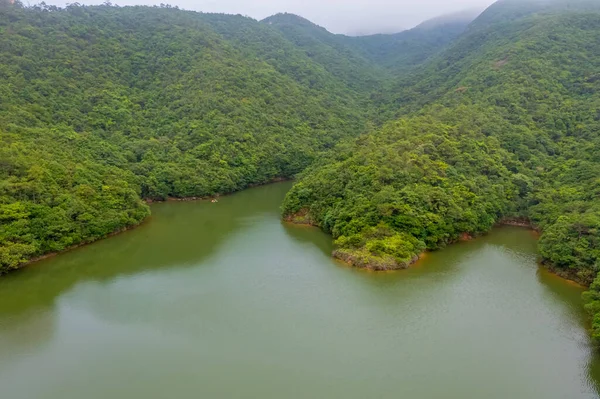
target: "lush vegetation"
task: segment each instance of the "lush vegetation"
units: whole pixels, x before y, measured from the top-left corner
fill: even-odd
[[[0,239],[0,272],[14,268],[31,258],[92,240],[139,223],[148,215],[148,207],[140,200],[173,197],[208,196],[233,191],[281,177],[290,177],[304,169],[319,154],[343,138],[365,131],[365,112],[354,90],[308,57],[274,29],[248,18],[187,12],[172,8],[67,6],[66,10],[44,5],[28,8],[4,4],[0,14]]]
[[[259,22],[246,17],[188,12],[169,7],[68,6],[64,9],[42,5],[27,8],[1,0],[0,9],[0,273],[19,267],[32,258],[85,243],[140,223],[150,212],[145,199],[213,196],[284,177],[300,176],[282,206],[286,219],[317,225],[335,237],[338,257],[359,266],[383,269],[406,267],[422,253],[485,232],[503,220],[528,221],[541,231],[539,246],[541,257],[557,271],[591,285],[587,307],[594,316],[594,336],[600,340],[600,172],[600,5],[591,0],[501,0],[472,22],[464,16],[431,21],[405,33],[355,38],[335,35],[297,16],[280,14]]]
[[[378,88],[391,77],[385,69],[379,66],[379,62],[370,58],[368,54],[362,54],[357,49],[360,38],[349,37],[342,35],[335,35],[305,19],[292,14],[277,14],[261,21],[272,28],[277,30],[297,48],[305,53],[311,60],[320,65],[332,74],[345,82],[359,93],[370,93],[373,89]]]
[[[477,31],[464,37],[428,70],[428,78],[404,90],[403,94],[426,93],[418,98],[420,111],[413,117],[414,104],[409,103],[400,111],[407,115],[400,121],[412,127],[400,129],[397,121],[368,137],[373,145],[366,145],[364,137],[336,152],[336,156],[312,167],[288,197],[285,207],[287,213],[307,212],[315,222],[334,234],[342,246],[347,242],[358,242],[363,249],[365,242],[357,239],[347,241],[349,235],[360,234],[360,228],[373,227],[382,221],[402,232],[411,231],[404,220],[416,205],[420,217],[431,211],[432,201],[438,190],[450,195],[452,176],[459,176],[471,183],[483,178],[470,193],[494,205],[492,215],[483,209],[475,213],[484,218],[491,216],[493,220],[473,225],[460,225],[459,220],[440,212],[433,212],[441,218],[432,225],[420,221],[413,235],[426,243],[429,249],[456,239],[461,232],[473,233],[486,230],[496,221],[504,217],[527,217],[544,232],[540,241],[541,254],[554,265],[574,269],[584,281],[595,275],[600,249],[596,234],[598,223],[599,120],[600,100],[596,66],[600,60],[600,14],[562,14],[529,18],[494,29],[497,40],[490,40],[490,32]],[[486,140],[492,140],[509,154],[500,156],[513,177],[502,181],[490,180],[490,164],[494,164],[494,153],[478,158],[479,153],[473,149],[442,153],[446,149],[434,140],[444,137],[442,126],[464,132],[456,135],[456,146],[483,143],[490,152]],[[386,213],[389,209],[375,194],[382,190],[414,193],[419,190],[407,186],[416,182],[432,190],[408,211],[397,211],[392,221]],[[434,161],[441,162],[443,166],[437,173],[446,180],[429,182],[423,178],[425,166]],[[408,165],[399,162],[410,154],[417,160],[416,174],[407,179]],[[485,192],[489,184],[500,184],[507,195],[503,198]],[[322,181],[335,181],[343,191],[322,190]],[[426,126],[421,123],[424,116],[443,124]],[[391,203],[404,206],[409,199],[402,195]],[[452,202],[450,207],[457,206],[465,212],[472,210],[459,202]],[[453,152],[472,160],[473,165],[457,159]],[[480,47],[473,45],[483,34],[487,38]],[[380,173],[387,173],[393,178],[381,181]],[[367,182],[369,187],[358,189],[354,184]],[[344,219],[352,219],[352,229],[344,225]],[[366,202],[356,202],[355,195],[361,195]],[[506,199],[518,207],[510,207],[505,204]],[[458,195],[458,200],[468,199],[466,195]],[[366,172],[359,165],[370,165]],[[511,35],[499,34],[503,29]],[[443,57],[457,57],[450,61]],[[423,153],[423,146],[431,149]],[[339,182],[338,175],[346,179]]]
[[[307,222],[318,225],[333,235],[339,248],[336,255],[351,262],[378,269],[390,269],[407,266],[425,249],[437,249],[466,235],[475,235],[489,230],[501,216],[514,213],[527,191],[528,177],[518,173],[522,166],[515,155],[504,149],[496,137],[486,135],[483,126],[494,122],[473,108],[464,106],[456,108],[435,107],[425,114],[390,123],[378,132],[357,139],[354,143],[346,144],[308,169],[286,198],[284,208],[286,215],[297,222]]]
[[[521,9],[516,2],[508,0],[496,4],[475,21],[464,35],[421,70],[383,90],[377,96],[381,120],[399,117],[374,133],[339,145],[335,151],[309,167],[286,198],[283,211],[287,218],[320,226],[335,236],[338,249],[335,255],[354,264],[375,268],[404,267],[426,249],[435,249],[461,238],[487,231],[493,225],[506,219],[527,220],[542,231],[539,247],[543,259],[558,272],[590,284],[600,269],[600,77],[600,10],[598,4],[586,1],[576,2],[535,1]],[[590,286],[588,309],[594,314],[594,336],[600,339],[600,278]]]

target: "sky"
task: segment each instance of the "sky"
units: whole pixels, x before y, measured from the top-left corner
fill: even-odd
[[[424,20],[445,14],[476,8],[483,9],[491,4],[495,0],[110,0],[120,6],[131,5],[158,5],[163,2],[188,10],[208,12],[220,12],[246,15],[257,19],[261,19],[279,12],[285,12],[297,14],[335,33],[353,34],[392,33],[411,28]],[[67,3],[76,2],[77,0],[46,0],[46,4],[53,4],[63,6]],[[79,0],[83,4],[99,4],[105,0]],[[22,0],[25,4],[29,2],[36,3],[42,0]]]

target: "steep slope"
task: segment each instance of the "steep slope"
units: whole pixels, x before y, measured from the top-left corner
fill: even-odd
[[[279,30],[284,36],[299,48],[304,50],[308,56],[336,76],[352,85],[355,89],[369,92],[382,86],[392,78],[409,71],[440,51],[462,34],[473,20],[479,15],[480,10],[470,10],[443,16],[424,22],[413,29],[394,34],[379,34],[363,36],[349,36],[330,33],[325,29],[301,17],[291,14],[278,14],[261,21],[264,23]]]
[[[572,11],[581,12],[598,10],[598,2],[595,0],[499,0],[493,4],[475,21],[471,28],[475,29],[480,28],[489,28],[492,24],[508,22],[513,22],[518,19],[535,14],[559,13]]]
[[[352,94],[352,99],[356,99],[358,93],[354,91],[348,91],[356,82],[352,74],[337,73],[340,69],[328,68],[328,63],[321,64],[318,59],[291,41],[278,29],[265,23],[258,23],[253,19],[239,15],[235,16],[223,14],[202,14],[200,18],[248,59],[258,59],[272,66],[279,72],[292,78],[305,87],[318,91],[331,91],[348,95]],[[354,64],[353,53],[346,54],[336,54],[331,61],[348,64]],[[363,65],[363,73],[373,75],[372,65]],[[377,78],[371,77],[371,84]]]
[[[349,37],[332,34],[325,29],[299,16],[285,13],[287,14],[278,14],[265,19],[261,22],[278,30],[292,43],[298,48],[303,50],[309,58],[321,65],[333,75],[346,82],[354,89],[358,91],[367,92],[378,86],[388,78],[387,73],[370,60],[364,57],[347,41]]]
[[[600,80],[597,73],[600,62],[600,13],[584,8],[577,10],[526,15],[520,19],[470,31],[429,66],[416,83],[402,85],[397,96],[404,118],[367,137],[340,146],[335,153],[307,170],[285,200],[284,213],[286,217],[319,225],[337,238],[338,256],[357,264],[376,267],[398,267],[406,265],[424,248],[434,249],[460,238],[464,234],[478,234],[504,218],[526,218],[541,229],[540,252],[545,260],[561,271],[588,283],[593,279],[600,265],[600,182],[597,172],[600,168]]]
[[[510,51],[519,49],[514,45],[520,42],[520,36],[537,27],[539,23],[551,17],[576,13],[597,13],[600,9],[600,2],[585,0],[502,0],[495,3],[487,9],[447,48],[430,58],[428,62],[404,75],[372,96],[374,103],[373,108],[378,111],[377,120],[381,122],[418,111],[426,105],[436,102],[459,87],[458,83],[471,73],[471,67],[486,58],[496,66],[502,66],[508,59],[504,59]],[[497,54],[499,49],[503,49],[506,54]],[[558,35],[552,35],[554,41]],[[534,57],[540,57],[538,52]]]
[[[149,212],[140,198],[163,199],[169,197],[205,196],[228,192],[297,173],[307,166],[318,153],[328,149],[342,138],[361,133],[365,128],[364,112],[351,89],[285,41],[277,31],[263,33],[274,40],[255,40],[251,49],[244,45],[245,31],[237,29],[238,17],[212,16],[170,8],[87,6],[72,5],[63,10],[50,6],[26,8],[4,4],[0,18],[0,272],[16,267],[30,258],[92,240],[140,222]],[[255,21],[242,21],[255,35],[266,27]],[[282,62],[271,56],[281,50],[291,53]]]
[[[396,75],[404,73],[421,64],[451,43],[463,33],[474,19],[480,14],[480,10],[469,10],[458,13],[439,17],[425,22],[412,29],[394,34],[382,34],[347,38],[347,43],[370,60]]]

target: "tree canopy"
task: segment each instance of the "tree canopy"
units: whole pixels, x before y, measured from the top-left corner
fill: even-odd
[[[83,6],[75,4],[63,9],[43,5],[26,8],[6,4],[0,14],[0,214],[0,271],[16,268],[28,259],[95,239],[141,222],[150,212],[141,199],[165,199],[169,197],[209,196],[233,191],[281,177],[291,177],[309,165],[317,154],[333,147],[340,139],[366,131],[366,114],[359,95],[344,82],[313,61],[275,30],[249,18],[181,11],[174,8]]]
[[[318,225],[336,238],[336,256],[357,265],[378,269],[406,267],[425,249],[436,249],[461,238],[486,232],[495,224],[504,220],[529,220],[541,233],[539,248],[542,259],[560,273],[588,284],[594,280],[600,268],[600,128],[600,5],[585,1],[565,3],[554,1],[523,3],[524,10],[514,1],[504,1],[496,4],[475,21],[462,36],[419,70],[381,90],[377,96],[379,120],[398,118],[366,136],[345,141],[306,170],[284,201],[284,216],[289,219]],[[600,284],[592,284],[589,309],[595,314],[600,311]],[[594,335],[600,338],[600,316],[599,312],[594,318]]]

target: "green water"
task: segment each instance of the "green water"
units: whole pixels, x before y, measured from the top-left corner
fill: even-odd
[[[278,206],[290,184],[284,183],[253,189],[221,199],[217,204],[202,202],[154,204],[152,218],[140,228],[36,264],[0,280],[0,399],[210,398],[512,398],[598,398],[600,360],[590,351],[580,296],[582,289],[537,269],[534,235],[519,228],[499,228],[488,236],[431,254],[409,271],[379,274],[352,269],[331,260],[331,238],[315,229],[281,224]]]

